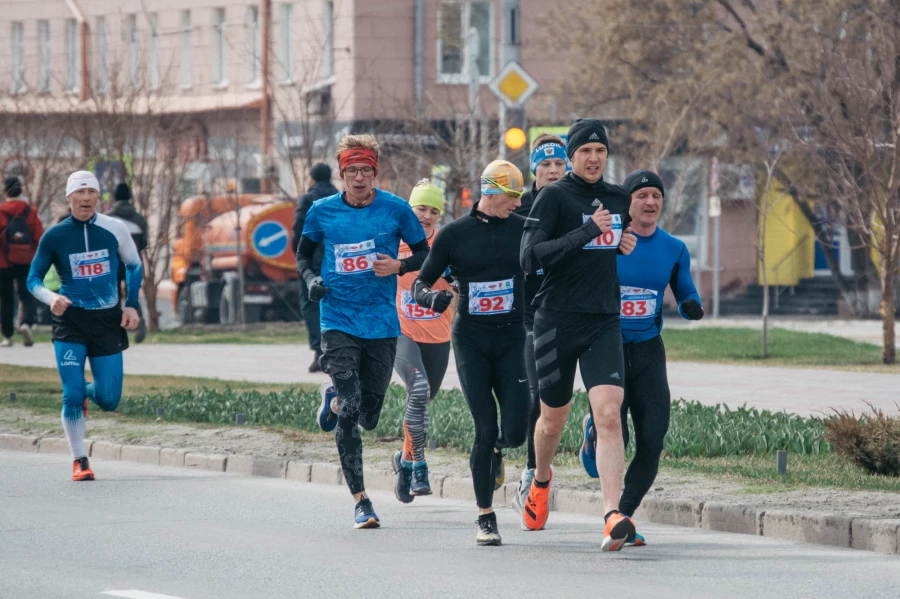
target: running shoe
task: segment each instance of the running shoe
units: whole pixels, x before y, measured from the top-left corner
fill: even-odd
[[[492,513],[480,515],[476,523],[477,524],[476,543],[479,546],[500,546],[502,541],[498,531],[497,521],[495,512],[490,512]]]
[[[411,483],[413,475],[412,463],[402,461],[402,451],[397,450],[393,456],[392,463],[394,471],[397,475],[397,480],[394,489],[396,498],[403,503],[410,503],[414,500],[414,496],[410,492]]]
[[[601,551],[619,551],[624,547],[628,539],[633,536],[637,536],[634,523],[631,518],[615,511],[606,520],[603,543],[601,545]]]
[[[583,425],[583,441],[580,453],[580,457],[583,468],[588,475],[593,478],[599,478],[596,462],[596,432],[593,425],[592,417],[590,413],[584,416]]]
[[[317,421],[319,426],[323,431],[328,432],[333,431],[337,424],[338,417],[331,407],[332,399],[337,396],[333,385],[329,382],[324,382],[320,387],[320,394],[322,401],[318,413]]]
[[[512,500],[512,506],[515,511],[521,515],[529,490],[530,492],[531,483],[534,477],[535,469],[525,469],[522,474],[520,484]]]
[[[492,469],[495,479],[495,490],[499,490],[505,482],[505,467],[502,452],[495,450],[493,456]]]
[[[413,466],[413,477],[411,487],[411,492],[413,496],[420,496],[431,495],[432,491],[430,485],[428,467],[426,462],[416,462]]]
[[[355,506],[355,529],[376,528],[380,527],[380,521],[373,508],[371,501],[368,497],[363,497]]]
[[[18,330],[23,337],[23,343],[25,347],[31,347],[34,343],[33,339],[32,328],[29,324],[25,324],[20,325]]]
[[[553,472],[551,467],[551,476],[546,487],[542,488],[536,485],[536,480],[533,480],[526,498],[522,512],[521,526],[522,530],[538,531],[543,529],[549,516],[549,497],[552,484]]]
[[[74,460],[73,467],[73,472],[72,481],[91,481],[95,480],[94,474],[90,468],[88,459],[86,456],[78,459]]]
[[[641,547],[646,545],[646,541],[644,537],[635,531],[634,535],[628,538],[625,543],[625,547]]]
[[[2,341],[1,343],[0,341],[0,347],[12,347],[14,343],[12,338],[6,338],[4,337]]]

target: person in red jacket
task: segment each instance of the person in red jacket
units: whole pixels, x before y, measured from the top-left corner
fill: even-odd
[[[40,239],[43,234],[43,226],[36,211],[25,198],[21,198],[22,190],[18,177],[6,178],[4,189],[6,200],[0,204],[0,330],[3,338],[0,347],[11,347],[13,343],[14,326],[13,321],[18,305],[15,290],[22,305],[23,316],[19,326],[19,332],[23,335],[25,347],[33,345],[32,330],[36,311],[35,300],[27,290],[26,279]]]

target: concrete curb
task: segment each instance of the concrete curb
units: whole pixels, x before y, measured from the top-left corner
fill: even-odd
[[[754,506],[684,500],[646,499],[635,515],[636,520],[660,524],[769,537],[792,541],[864,550],[893,555],[900,554],[900,519],[876,519],[846,515],[792,512],[785,510],[766,511]],[[240,455],[202,454],[182,449],[124,445],[103,441],[86,441],[86,448],[91,458],[126,461],[164,466],[193,468],[229,474],[269,477],[316,484],[345,485],[340,466],[329,463],[308,463]],[[600,492],[571,489],[552,489],[550,505],[551,510],[584,515],[603,516]],[[0,450],[69,454],[67,439],[6,434],[0,434]],[[432,479],[433,497],[475,502],[471,478],[449,477],[434,475]],[[396,475],[391,471],[366,467],[364,473],[367,489],[393,492]],[[494,493],[494,504],[499,507],[510,504],[519,483],[508,482]]]

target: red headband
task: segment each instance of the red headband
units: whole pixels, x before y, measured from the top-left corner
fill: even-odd
[[[342,176],[346,167],[352,164],[357,164],[361,163],[367,165],[372,166],[377,176],[377,159],[375,151],[371,149],[358,147],[352,147],[342,152],[339,159],[340,172]]]

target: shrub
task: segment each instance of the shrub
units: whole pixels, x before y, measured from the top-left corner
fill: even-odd
[[[886,416],[883,411],[870,404],[871,413],[857,417],[845,411],[838,411],[825,422],[827,439],[832,445],[836,454],[849,460],[870,473],[897,476],[900,472],[900,418]]]

